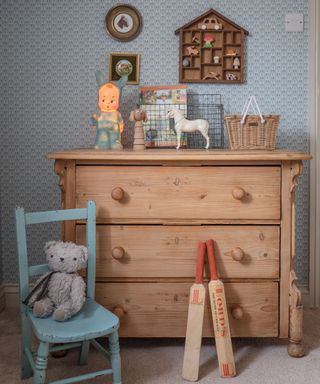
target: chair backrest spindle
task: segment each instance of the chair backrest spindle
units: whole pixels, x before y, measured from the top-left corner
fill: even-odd
[[[18,259],[19,277],[19,291],[21,302],[27,297],[29,290],[29,270],[28,266],[27,245],[26,226],[24,209],[20,207],[15,209],[15,222],[16,228],[17,248]]]

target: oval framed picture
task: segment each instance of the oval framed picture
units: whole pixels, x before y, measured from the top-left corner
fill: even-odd
[[[113,38],[117,40],[124,41],[128,41],[133,39],[137,37],[140,32],[142,25],[142,18],[139,11],[135,7],[128,5],[121,4],[111,8],[108,12],[105,19],[106,29],[109,35]]]

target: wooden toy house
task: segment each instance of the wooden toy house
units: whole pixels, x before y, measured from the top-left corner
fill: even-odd
[[[176,30],[175,33],[180,35],[180,42],[179,78],[180,82],[208,83],[242,83],[244,80],[244,37],[250,33],[213,9],[210,10]]]

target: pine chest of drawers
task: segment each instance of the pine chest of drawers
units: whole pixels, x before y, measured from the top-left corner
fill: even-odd
[[[88,199],[96,200],[97,208],[97,272],[96,297],[98,301],[116,313],[121,319],[120,335],[127,337],[185,337],[189,289],[194,277],[198,241],[213,238],[216,243],[216,255],[220,276],[225,282],[232,336],[237,337],[276,337],[289,339],[289,355],[302,356],[302,314],[301,295],[295,283],[296,278],[293,266],[295,251],[295,203],[294,196],[298,177],[302,171],[302,160],[310,160],[310,155],[294,152],[257,152],[148,150],[139,152],[122,151],[73,150],[48,154],[48,158],[55,159],[55,171],[59,175],[63,208],[83,207]],[[85,228],[82,222],[67,222],[63,228],[63,238],[68,241],[84,242]],[[207,307],[203,336],[212,336],[213,332]],[[208,269],[205,265],[205,274],[208,279]]]

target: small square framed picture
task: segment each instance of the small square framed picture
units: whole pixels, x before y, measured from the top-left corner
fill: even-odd
[[[128,75],[128,84],[139,84],[140,62],[140,54],[127,52],[111,52],[109,55],[109,80],[114,81],[119,80],[122,75]]]

